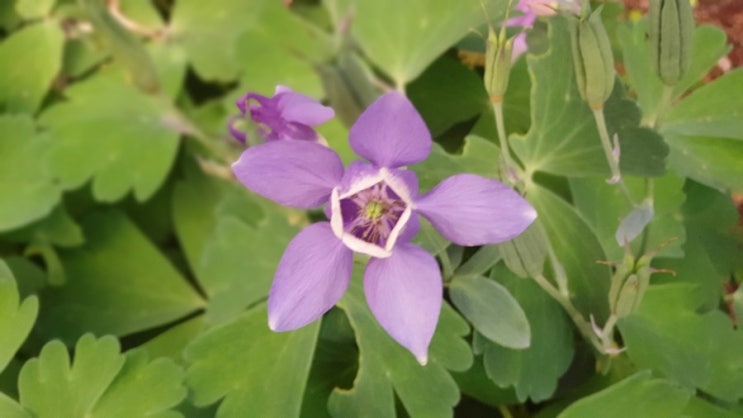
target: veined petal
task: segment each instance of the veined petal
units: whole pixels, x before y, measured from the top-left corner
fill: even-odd
[[[313,98],[297,93],[290,91],[284,91],[277,95],[278,104],[277,106],[283,118],[288,121],[298,123],[309,126],[314,126],[324,123],[333,118],[335,114],[332,108],[323,105]]]
[[[390,257],[382,259],[372,258],[367,265],[364,277],[364,287],[367,303],[380,324],[390,336],[411,352],[422,365],[426,365],[428,358],[428,348],[437,324],[442,302],[442,281],[439,268],[434,258],[423,249],[412,244],[398,244]]]
[[[390,92],[383,95],[368,107],[359,117],[349,132],[350,145],[356,153],[380,167],[395,168],[419,162],[425,159],[430,152],[432,145],[430,132],[420,115],[409,100],[399,92]]]
[[[232,167],[234,174],[246,187],[258,194],[283,205],[301,208],[314,208],[326,202],[333,188],[339,184],[343,174],[343,166],[339,157],[333,150],[316,143],[300,141],[273,141],[246,150]]]
[[[316,320],[335,305],[345,292],[350,281],[354,253],[333,235],[328,222],[320,222],[306,227],[290,242],[281,259],[268,297],[268,309],[269,327],[275,331],[287,331],[302,327]]]
[[[459,174],[446,179],[416,201],[416,208],[419,213],[426,217],[443,236],[454,243],[465,246],[481,245],[506,241],[515,237],[524,231],[537,217],[535,209],[515,191],[500,182],[471,174]]]

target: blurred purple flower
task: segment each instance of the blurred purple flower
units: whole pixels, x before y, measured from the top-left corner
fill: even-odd
[[[506,20],[506,26],[511,27],[520,27],[524,29],[531,29],[537,17],[555,15],[558,10],[563,10],[569,13],[577,15],[580,12],[581,0],[520,0],[517,4],[516,9],[522,13],[522,15]],[[512,53],[512,59],[515,61],[519,56],[527,51],[526,34],[524,31],[515,36]]]
[[[334,306],[346,291],[351,277],[354,251],[370,256],[364,275],[364,291],[370,309],[386,332],[415,355],[420,364],[427,363],[428,347],[435,330],[442,302],[442,280],[439,268],[433,256],[410,242],[419,230],[418,214],[424,216],[449,240],[460,245],[480,245],[505,241],[517,237],[536,217],[536,211],[519,194],[500,182],[469,174],[454,175],[444,180],[426,194],[418,195],[418,177],[403,166],[423,161],[432,148],[431,136],[423,120],[411,103],[400,93],[392,92],[384,95],[367,108],[350,130],[350,144],[354,151],[368,161],[355,161],[345,169],[338,155],[331,149],[308,142],[277,141],[246,150],[232,168],[236,177],[251,190],[278,203],[299,208],[313,208],[328,202],[326,210],[331,222],[319,222],[306,227],[289,244],[279,264],[268,300],[269,327],[275,331],[293,330],[313,322]]]
[[[314,99],[304,95],[294,92],[287,87],[280,85],[276,87],[274,96],[270,98],[256,93],[248,93],[235,102],[241,113],[232,117],[228,124],[231,134],[239,141],[245,143],[247,138],[245,133],[236,127],[237,122],[249,115],[256,128],[257,132],[267,141],[291,139],[321,142],[321,138],[312,127],[324,123],[334,117],[334,112],[332,108],[324,106]]]

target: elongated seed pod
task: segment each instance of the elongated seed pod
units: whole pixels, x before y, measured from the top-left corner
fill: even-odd
[[[694,20],[689,0],[651,0],[649,15],[649,40],[653,67],[661,80],[668,85],[675,85],[685,75],[689,68],[691,59],[692,36],[694,28]]]
[[[605,28],[600,18],[601,6],[587,17],[583,17],[579,19],[569,17],[573,60],[577,84],[582,98],[587,101],[591,109],[601,109],[613,90],[615,76],[614,65],[611,47]]]
[[[489,32],[486,49],[486,58],[484,80],[486,89],[490,97],[492,102],[502,102],[503,98],[508,86],[511,66],[513,42],[513,38],[506,38],[504,31],[497,37],[491,28]]]

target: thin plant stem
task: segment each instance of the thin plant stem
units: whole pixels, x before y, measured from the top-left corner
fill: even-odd
[[[647,125],[652,128],[655,128],[659,119],[663,116],[668,109],[671,103],[673,98],[673,93],[674,87],[663,83],[663,88],[661,98],[655,113],[651,115],[647,121]]]
[[[504,172],[503,179],[510,179],[510,173],[514,166],[511,157],[504,124],[504,120],[503,105],[502,101],[492,103],[494,113],[495,117],[501,155],[503,159]]]
[[[564,295],[545,277],[541,273],[533,277],[536,283],[561,305],[568,314],[584,338],[590,342],[599,353],[604,354],[605,352],[602,342],[598,338],[589,322],[583,316],[572,303],[569,298]]]
[[[614,154],[604,115],[603,108],[599,109],[593,109],[593,113],[606,159],[611,171],[612,176],[609,182],[612,183],[616,183],[629,202],[635,207],[637,206],[630,194],[622,178],[619,166],[619,157],[614,155]]]
[[[512,414],[506,405],[500,405],[499,404],[498,409],[500,413],[503,418],[513,418],[513,416]]]

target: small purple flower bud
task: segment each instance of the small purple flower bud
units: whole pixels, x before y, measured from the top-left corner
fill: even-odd
[[[237,100],[236,104],[241,113],[230,118],[228,125],[230,132],[236,140],[245,143],[247,138],[246,134],[237,127],[241,117],[245,119],[248,115],[256,132],[267,141],[292,139],[316,142],[323,142],[321,137],[312,127],[324,123],[336,115],[331,107],[324,106],[314,99],[295,92],[284,86],[277,86],[274,96],[270,98],[256,93],[248,93]]]

